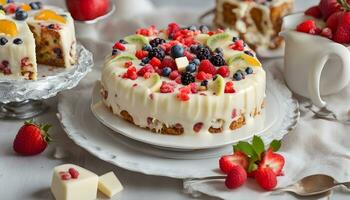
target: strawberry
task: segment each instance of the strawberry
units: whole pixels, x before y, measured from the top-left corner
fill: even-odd
[[[267,152],[266,151],[262,160],[259,165],[259,168],[270,168],[274,172],[276,176],[278,176],[282,175],[282,168],[284,167],[285,161],[283,156],[279,154],[273,152],[270,147]]]
[[[258,184],[264,189],[270,191],[276,187],[277,183],[277,177],[271,168],[259,168],[255,173],[255,178]]]
[[[216,69],[212,63],[208,60],[202,60],[199,65],[198,70],[198,72],[204,71],[202,72],[208,73],[212,75],[216,75]]]
[[[341,43],[350,43],[350,25],[349,27],[350,21],[350,12],[344,12],[340,18],[339,19],[337,28],[334,34],[333,40],[336,42]]]
[[[336,31],[341,17],[343,16],[344,12],[337,12],[335,13],[334,13],[328,18],[326,22],[326,26],[331,29],[334,34]]]
[[[48,135],[49,128],[50,130],[51,125],[45,125],[37,124],[31,121],[26,121],[22,127],[21,127],[16,136],[14,141],[13,146],[14,151],[21,155],[28,156],[34,155],[38,154],[42,152],[46,149],[47,145],[51,140],[49,133]]]
[[[322,30],[320,35],[329,39],[332,39],[333,35],[332,30],[329,28],[327,27],[323,29]]]
[[[311,16],[319,19],[322,18],[322,13],[319,7],[320,6],[315,6],[311,7],[305,11],[305,15]]]
[[[245,170],[242,166],[238,165],[235,165],[228,174],[226,178],[225,183],[226,187],[230,189],[234,189],[239,187],[243,185],[246,182],[247,178],[247,174]]]
[[[247,168],[248,164],[248,159],[246,155],[238,151],[236,151],[233,155],[229,155],[223,156],[220,158],[219,163],[220,168],[223,173],[228,174],[235,166],[239,165],[245,169]]]
[[[333,13],[340,11],[341,11],[341,7],[337,0],[321,0],[319,4],[319,7],[323,17],[326,21]]]
[[[300,32],[312,34],[316,34],[317,27],[316,26],[315,21],[311,20],[305,20],[305,21],[299,24],[296,29],[299,33]]]

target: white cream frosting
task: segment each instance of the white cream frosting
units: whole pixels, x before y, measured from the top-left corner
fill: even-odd
[[[208,90],[194,94],[190,94],[190,99],[187,101],[181,101],[176,98],[179,88],[183,87],[182,83],[177,85],[174,93],[167,93],[153,92],[144,84],[149,80],[139,76],[136,80],[125,79],[120,76],[128,70],[123,66],[124,62],[110,62],[113,57],[107,57],[102,73],[101,81],[104,89],[108,95],[103,101],[106,106],[112,108],[114,114],[119,115],[121,111],[125,110],[131,115],[135,124],[141,127],[148,127],[160,131],[164,123],[168,128],[177,124],[181,124],[184,129],[184,134],[213,134],[208,131],[209,127],[218,128],[222,127],[222,132],[226,133],[233,132],[230,128],[231,122],[239,119],[239,117],[244,116],[247,124],[254,123],[254,114],[261,111],[265,96],[266,78],[266,74],[262,67],[258,67],[254,68],[254,73],[246,76],[246,78],[240,81],[234,81],[234,88],[237,92],[232,94],[226,93],[222,95],[215,95],[212,91]],[[203,123],[203,127],[199,132],[195,132],[193,128],[196,123]],[[232,81],[232,71],[240,69],[234,66],[229,66],[231,70],[231,74],[225,81]],[[142,67],[139,60],[133,62],[138,71]],[[229,56],[234,56],[242,52],[231,50]],[[171,81],[166,77],[161,77],[161,81]],[[152,117],[152,124],[148,123]]]

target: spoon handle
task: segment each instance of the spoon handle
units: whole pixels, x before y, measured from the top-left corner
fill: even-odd
[[[335,185],[343,185],[349,189],[350,189],[350,182],[345,182],[343,183],[338,183]]]

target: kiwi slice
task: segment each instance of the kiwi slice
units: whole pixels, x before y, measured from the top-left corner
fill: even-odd
[[[138,59],[133,55],[131,54],[121,54],[115,57],[111,60],[108,62],[110,63],[124,61],[124,62],[129,61],[134,61]]]
[[[224,94],[225,86],[225,80],[221,75],[217,75],[216,79],[209,85],[209,89],[215,93],[215,95],[219,96]]]
[[[136,45],[136,49],[142,49],[143,46],[147,44],[149,44],[149,43],[148,39],[144,36],[137,34],[133,34],[135,35],[131,35],[124,38],[124,40],[131,44],[132,44]]]
[[[225,43],[231,42],[232,37],[229,33],[223,32],[225,33],[221,33],[210,36],[207,40],[207,45],[214,51],[216,48],[225,46],[227,44]]]
[[[155,73],[154,74],[153,73],[149,79],[148,78],[145,84],[152,92],[156,92],[159,91],[160,88],[162,84],[161,77],[160,78],[159,74]]]

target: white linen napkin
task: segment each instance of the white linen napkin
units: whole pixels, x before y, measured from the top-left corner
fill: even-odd
[[[350,126],[337,122],[313,118],[314,114],[310,110],[304,109],[301,112],[301,117],[295,130],[289,133],[283,138],[282,145],[280,152],[285,158],[286,162],[283,170],[285,175],[278,178],[278,187],[286,186],[294,183],[304,177],[309,175],[321,173],[330,175],[340,182],[350,181],[350,149],[349,130]],[[266,192],[260,188],[254,179],[248,178],[248,182],[243,186],[235,190],[227,190],[224,184],[224,180],[206,181],[198,181],[184,180],[184,191],[196,196],[202,193],[207,195],[224,199],[237,199],[241,200],[262,199],[292,199],[297,198],[285,193],[277,195]],[[350,107],[350,85],[340,93],[323,98],[329,103],[329,108],[334,110],[338,115],[346,115]],[[283,79],[280,66],[284,66],[281,60],[275,60],[270,67],[277,74],[279,74],[279,78]],[[343,195],[350,194],[345,191]]]

